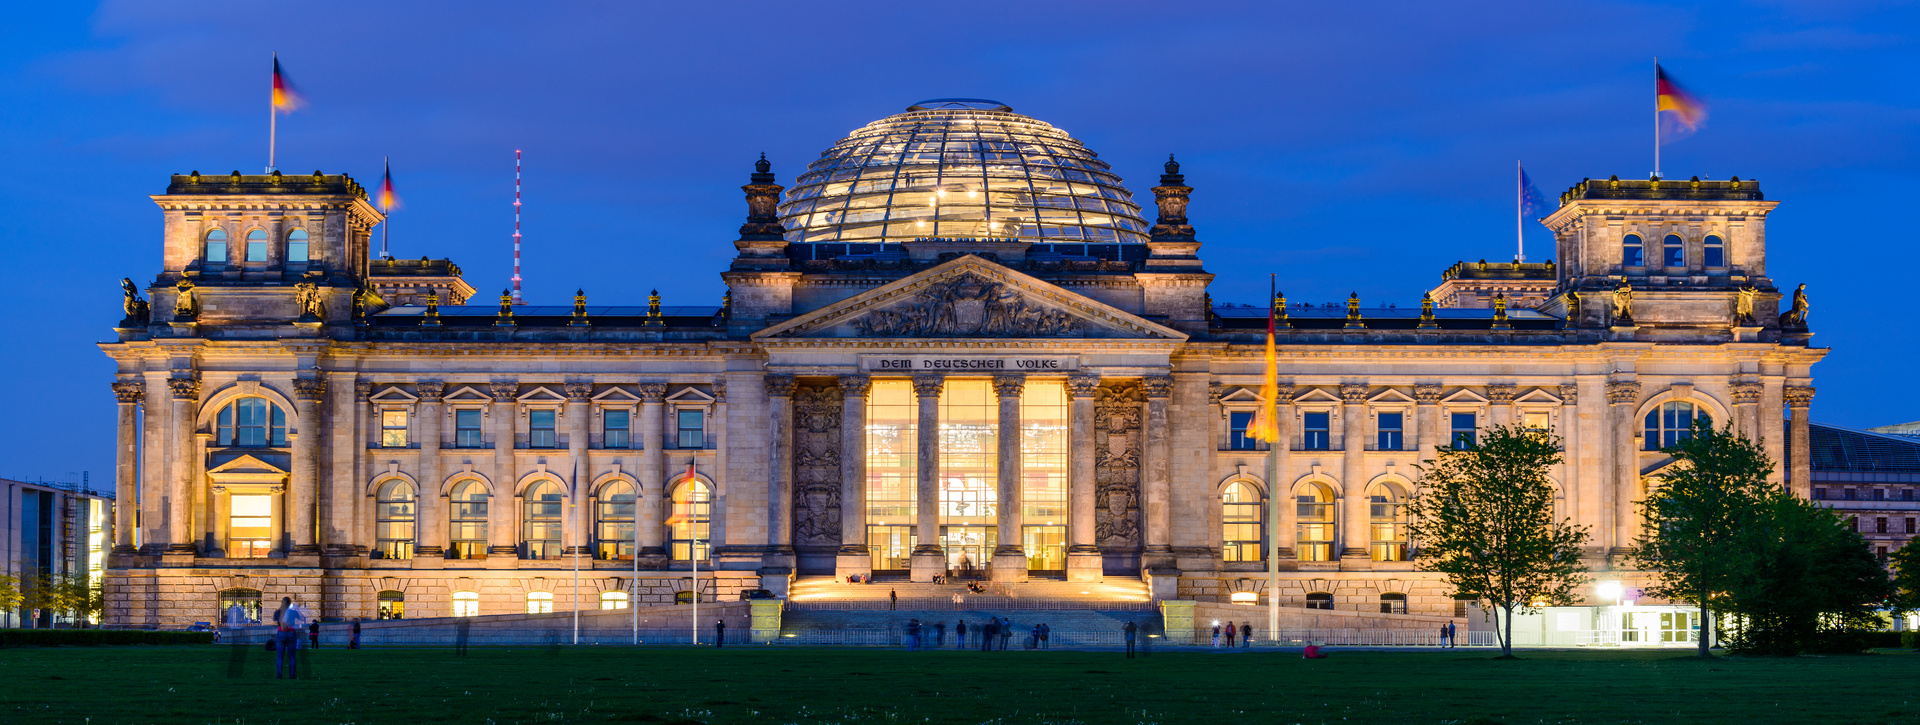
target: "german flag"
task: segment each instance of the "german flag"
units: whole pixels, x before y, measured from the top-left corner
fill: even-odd
[[[1656,63],[1656,85],[1657,97],[1656,108],[1664,124],[1670,128],[1670,132],[1662,137],[1680,138],[1696,130],[1707,118],[1706,106],[1702,101],[1670,79],[1661,67]]]
[[[1265,353],[1262,392],[1262,405],[1245,435],[1250,438],[1278,445],[1280,436],[1278,423],[1277,402],[1280,393],[1277,376],[1277,357],[1275,333],[1275,323],[1278,296],[1276,292],[1270,299],[1268,329],[1265,344]]]
[[[303,100],[286,79],[279,63],[276,55],[273,62],[271,102],[273,110],[277,112],[289,112],[302,105]]]
[[[377,199],[382,211],[389,212],[399,206],[399,201],[395,193],[390,171],[390,163],[388,163],[383,174],[383,180],[380,186]]]

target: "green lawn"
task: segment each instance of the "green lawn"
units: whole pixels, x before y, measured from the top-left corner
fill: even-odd
[[[28,723],[408,723],[431,722],[853,723],[1629,723],[1910,723],[1920,720],[1920,656],[1902,652],[1846,657],[1694,660],[1681,652],[1527,652],[1521,661],[1497,661],[1487,652],[1335,652],[1328,660],[1308,661],[1281,652],[1160,652],[1132,661],[1110,652],[931,652],[848,649],[690,648],[474,649],[464,658],[446,650],[309,651],[312,680],[275,681],[269,652],[247,647],[240,663],[228,646],[0,649],[0,721]]]

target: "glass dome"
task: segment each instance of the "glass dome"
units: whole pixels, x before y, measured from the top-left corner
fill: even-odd
[[[978,99],[936,99],[915,104],[905,111],[871,123],[842,139],[799,175],[777,211],[789,242],[901,242],[923,237],[1006,238],[1042,243],[1145,243],[1148,226],[1121,181],[1097,155],[1063,131],[1037,119],[1015,113],[1003,103]]]

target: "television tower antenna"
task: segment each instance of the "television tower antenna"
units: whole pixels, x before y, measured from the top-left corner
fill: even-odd
[[[521,150],[516,149],[515,156],[514,230],[513,235],[513,274],[511,279],[512,303],[516,305],[524,304],[521,292],[521,213]]]

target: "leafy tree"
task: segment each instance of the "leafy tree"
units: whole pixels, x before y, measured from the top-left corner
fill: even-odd
[[[1728,644],[1731,651],[1754,654],[1790,655],[1810,651],[1860,651],[1868,646],[1860,633],[1879,626],[1877,609],[1894,597],[1896,589],[1862,537],[1845,525],[1837,513],[1782,491],[1771,491],[1764,500],[1753,523],[1740,532],[1741,548],[1734,563],[1735,574],[1728,583],[1727,608],[1736,619]]]
[[[19,578],[10,575],[0,574],[0,611],[12,611],[21,607],[22,595]]]
[[[1415,559],[1422,570],[1442,572],[1459,594],[1491,603],[1503,613],[1503,630],[1496,626],[1504,658],[1512,658],[1512,618],[1516,609],[1530,612],[1535,605],[1571,605],[1573,589],[1586,581],[1585,569],[1579,558],[1580,545],[1588,538],[1587,529],[1554,518],[1555,489],[1546,472],[1563,459],[1558,437],[1514,426],[1486,428],[1478,442],[1467,442],[1439,449],[1437,458],[1423,464],[1417,492],[1409,504],[1409,535],[1417,551]]]
[[[1661,451],[1675,458],[1675,464],[1654,480],[1646,498],[1639,503],[1643,528],[1630,557],[1638,568],[1658,573],[1657,585],[1647,588],[1648,594],[1672,600],[1697,602],[1699,609],[1698,655],[1708,657],[1712,610],[1727,608],[1726,594],[1739,565],[1745,563],[1739,553],[1745,542],[1739,534],[1754,524],[1771,492],[1777,489],[1766,480],[1775,466],[1760,446],[1727,428],[1716,430],[1705,420],[1695,420],[1689,437]]]
[[[1893,569],[1892,586],[1896,589],[1892,603],[1896,613],[1902,614],[1920,609],[1920,547],[1909,544],[1901,547],[1890,556],[1890,563]]]

